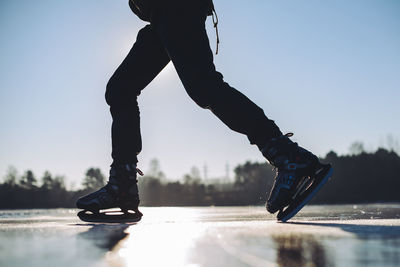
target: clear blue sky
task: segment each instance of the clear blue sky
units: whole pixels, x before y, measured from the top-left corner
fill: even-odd
[[[395,0],[280,1],[258,0],[249,1],[227,0],[214,0],[220,21],[220,53],[215,60],[218,70],[224,74],[225,80],[261,106],[269,117],[275,120],[283,132],[294,131],[294,140],[322,156],[332,149],[342,155],[354,141],[363,141],[368,149],[373,150],[383,143],[386,135],[390,134],[400,139],[400,2]],[[66,175],[68,181],[79,184],[85,170],[91,166],[101,167],[106,174],[110,161],[110,131],[111,119],[104,98],[105,86],[110,76],[129,50],[135,39],[137,31],[146,24],[133,15],[127,5],[128,0],[35,0],[1,0],[0,8],[0,176],[4,175],[8,165],[14,165],[20,172],[30,168],[40,177],[46,168],[55,174]],[[247,160],[264,160],[255,147],[249,145],[246,137],[231,131],[208,111],[200,109],[187,96],[173,68],[170,64],[140,96],[144,149],[139,158],[141,167],[146,171],[150,159],[158,157],[163,171],[171,178],[179,178],[194,165],[200,168],[207,164],[209,177],[224,175],[226,162],[232,167]],[[212,48],[215,49],[215,35],[209,18],[208,27]]]

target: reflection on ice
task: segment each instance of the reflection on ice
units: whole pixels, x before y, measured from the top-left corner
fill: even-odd
[[[109,258],[119,258],[119,264],[126,266],[136,265],[141,266],[292,266],[363,266],[365,261],[379,265],[384,262],[386,266],[398,266],[400,251],[398,244],[400,240],[400,223],[399,219],[375,220],[344,220],[316,221],[298,220],[288,224],[278,223],[261,208],[255,207],[226,207],[224,208],[149,208],[143,210],[145,214],[141,223],[128,229],[129,236],[124,240],[110,253]],[[332,216],[336,216],[335,209],[331,209]],[[312,212],[317,211],[313,207]]]
[[[157,212],[149,212],[146,216],[147,221],[132,227],[128,230],[129,238],[125,240],[117,252],[127,266],[165,266],[166,262],[170,266],[184,266],[187,262],[187,258],[194,246],[196,240],[203,235],[204,227],[194,222],[200,215],[195,209],[171,208],[157,209]]]
[[[122,224],[89,224],[79,221],[76,215],[76,210],[68,210],[0,211],[0,266],[55,266],[60,267],[83,266],[110,266],[114,267],[133,266],[205,266],[227,266],[231,267],[248,266],[400,266],[400,210],[399,205],[380,204],[376,205],[308,206],[290,223],[277,223],[274,216],[267,214],[264,207],[221,207],[143,208],[144,217],[140,223],[134,225]]]
[[[93,242],[94,245],[101,249],[109,250],[113,249],[116,244],[127,236],[128,234],[125,230],[130,226],[125,224],[110,225],[104,224],[93,224],[91,228],[87,231],[78,234],[79,237]]]
[[[130,238],[124,243],[123,247],[119,250],[118,255],[123,258],[128,266],[138,265],[139,266],[163,266],[167,261],[169,266],[184,266],[187,261],[187,257],[194,248],[196,239],[202,234],[202,228],[198,228],[194,225],[189,223],[190,224],[175,224],[164,227],[158,227],[154,228],[150,227],[140,227],[130,230]]]
[[[312,235],[288,235],[283,234],[279,235],[271,235],[276,244],[277,256],[276,263],[280,266],[290,266],[294,267],[299,266],[318,266],[322,267],[326,266],[327,258],[325,250],[321,243],[316,240]]]

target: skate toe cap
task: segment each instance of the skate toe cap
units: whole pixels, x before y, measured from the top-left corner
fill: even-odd
[[[75,204],[76,204],[76,207],[80,209],[84,209],[85,207],[85,202],[82,197],[78,199]]]
[[[279,210],[280,209],[276,207],[269,203],[266,204],[266,209],[269,213],[273,214]]]
[[[92,211],[94,212],[99,210],[99,206],[96,202],[92,201],[88,201],[88,198],[86,197],[80,197],[76,202],[76,207],[80,209]]]

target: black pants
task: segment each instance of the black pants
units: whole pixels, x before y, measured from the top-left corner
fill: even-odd
[[[106,100],[109,105],[113,120],[112,127],[112,157],[115,163],[128,163],[137,162],[137,154],[142,150],[139,110],[137,98],[141,92],[161,71],[171,60],[188,94],[200,107],[209,109],[232,130],[247,135],[251,144],[255,144],[261,149],[269,139],[276,137],[282,134],[274,122],[266,117],[263,110],[241,93],[224,82],[222,74],[216,71],[213,61],[213,55],[205,28],[206,15],[208,11],[207,6],[195,1],[182,1],[178,8],[170,4],[153,9],[151,23],[140,30],[135,43],[125,59],[117,69],[107,84]]]

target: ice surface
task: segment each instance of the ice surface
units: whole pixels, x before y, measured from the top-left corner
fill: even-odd
[[[139,224],[89,224],[81,222],[76,216],[76,210],[61,209],[53,210],[32,210],[0,211],[0,266],[142,266],[309,266],[400,266],[400,206],[395,204],[369,205],[308,206],[288,223],[278,223],[273,216],[267,214],[264,207],[226,207],[142,208],[144,216]]]

